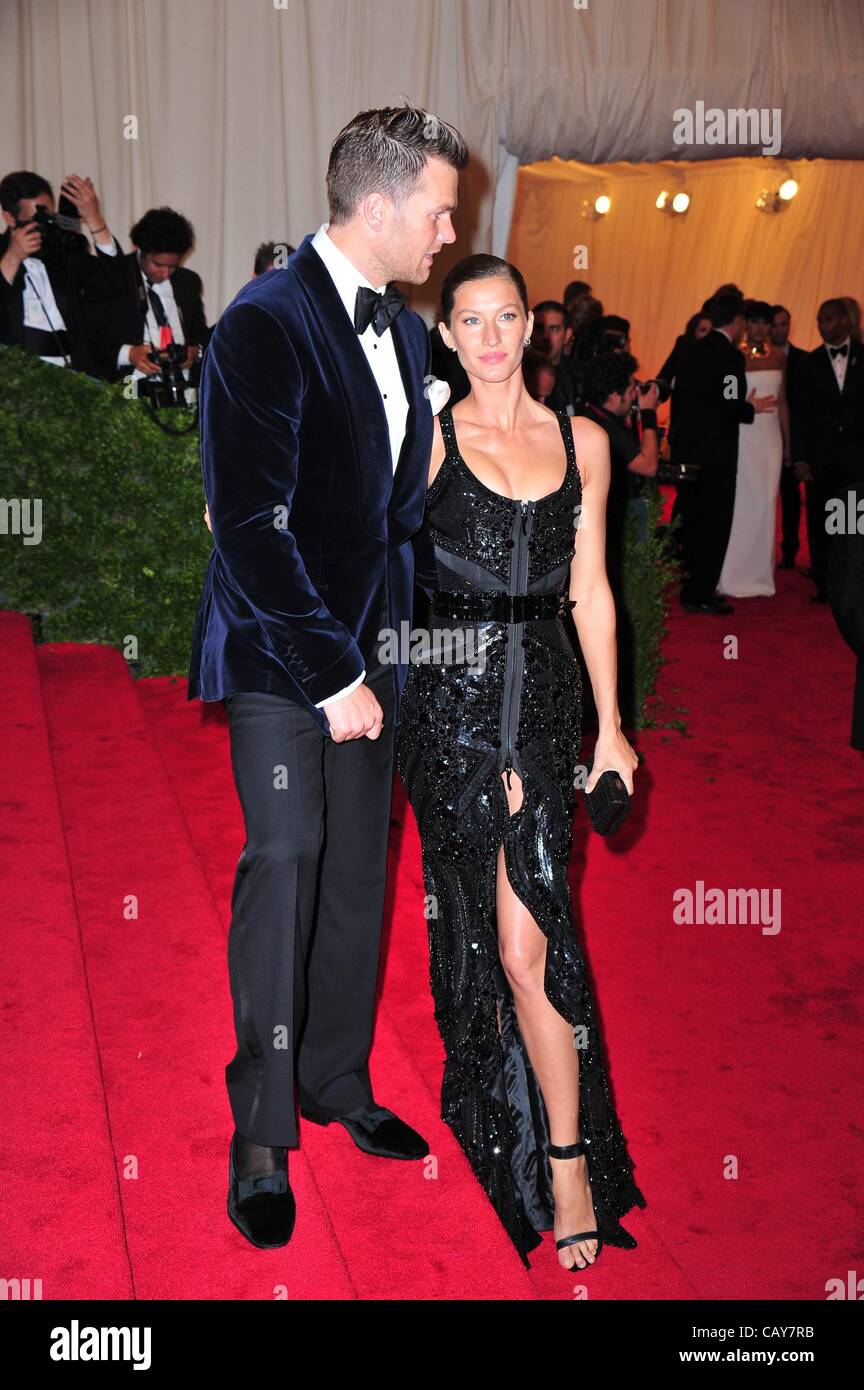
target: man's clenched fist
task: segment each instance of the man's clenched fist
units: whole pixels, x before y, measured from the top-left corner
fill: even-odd
[[[364,682],[349,694],[324,704],[323,708],[329,722],[331,737],[335,743],[364,736],[375,739],[380,736],[383,723],[383,711],[375,696]]]

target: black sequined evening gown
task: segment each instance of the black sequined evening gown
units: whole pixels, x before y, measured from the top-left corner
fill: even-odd
[[[637,1244],[618,1219],[635,1205],[644,1206],[611,1097],[593,1001],[571,915],[567,870],[571,846],[574,787],[581,744],[581,681],[579,664],[563,621],[581,486],[568,414],[557,413],[568,460],[563,484],[537,501],[512,500],[485,487],[460,457],[450,410],[439,412],[447,455],[427,494],[426,520],[435,550],[438,579],[428,652],[411,660],[396,737],[397,764],[420,830],[435,1016],[445,1049],[441,1110],[524,1261],[554,1222],[545,1104],[521,1038],[512,995],[498,952],[495,906],[497,853],[503,843],[508,880],[547,938],[545,992],[555,1008],[573,1027],[580,1063],[579,1135],[585,1142],[597,1225],[606,1243],[629,1249]],[[510,767],[522,779],[523,803],[511,817],[502,777]],[[463,633],[464,650],[447,640],[446,631]]]

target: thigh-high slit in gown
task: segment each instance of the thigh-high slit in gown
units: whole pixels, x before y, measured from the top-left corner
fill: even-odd
[[[553,1223],[548,1117],[520,1032],[512,992],[500,961],[495,907],[497,859],[502,844],[508,881],[546,937],[545,994],[572,1027],[579,1060],[579,1137],[584,1140],[598,1230],[608,1244],[630,1249],[637,1243],[619,1221],[634,1205],[644,1206],[609,1089],[595,1008],[571,914],[568,878],[575,783],[581,744],[582,687],[579,664],[563,621],[581,492],[569,415],[557,411],[568,465],[560,488],[535,502],[514,501],[488,488],[473,474],[459,454],[451,412],[440,412],[446,457],[427,494],[426,520],[436,556],[437,586],[427,650],[411,660],[396,737],[397,765],[420,830],[435,1019],[446,1051],[441,1097],[442,1117],[451,1128],[524,1262]],[[522,781],[522,802],[511,816],[504,782],[509,767]]]

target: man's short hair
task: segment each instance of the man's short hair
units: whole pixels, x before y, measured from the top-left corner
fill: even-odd
[[[53,201],[54,195],[50,183],[36,173],[29,171],[17,171],[4,176],[0,183],[0,206],[17,219],[22,199],[32,199],[46,193]]]
[[[742,301],[745,297],[744,292],[734,283],[730,282],[718,287],[709,298],[716,298],[722,296],[732,296]]]
[[[591,294],[591,286],[586,282],[574,280],[565,287],[562,298],[565,303],[573,299]]]
[[[381,193],[398,203],[410,195],[423,173],[427,160],[435,156],[461,171],[468,163],[468,148],[459,132],[445,121],[412,103],[403,106],[367,110],[356,115],[338,134],[331,148],[326,179],[330,222],[335,225],[348,222],[363,198],[373,192]]]
[[[540,302],[533,306],[532,311],[536,317],[540,312],[547,311],[557,312],[562,315],[565,329],[572,326],[572,318],[570,312],[562,302],[549,299]]]
[[[783,313],[787,315],[791,319],[791,314],[787,307],[781,304],[773,304],[771,308],[772,321],[778,314]]]
[[[703,314],[710,319],[713,327],[722,328],[732,323],[734,319],[743,313],[744,301],[732,294],[719,294],[708,300],[703,306]]]
[[[194,233],[192,225],[183,215],[166,206],[148,210],[130,230],[130,239],[135,247],[145,254],[176,254],[182,257],[188,253],[194,244]]]
[[[820,304],[818,312],[819,313],[828,308],[834,309],[836,313],[849,318],[849,308],[842,298],[830,298]]]
[[[281,251],[287,256],[293,254],[296,248],[287,242],[277,243],[270,241],[260,245],[255,253],[254,264],[254,272],[256,276],[265,272],[268,268],[272,268],[277,254],[277,250]]]

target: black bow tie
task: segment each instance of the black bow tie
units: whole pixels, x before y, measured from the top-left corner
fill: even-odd
[[[846,357],[848,352],[848,344],[837,347],[829,347],[829,351],[832,359],[833,359],[839,356]]]
[[[381,336],[399,314],[406,302],[404,295],[394,287],[388,285],[381,294],[367,287],[359,286],[356,293],[354,313],[354,324],[358,335],[362,334],[371,323],[377,336]]]

